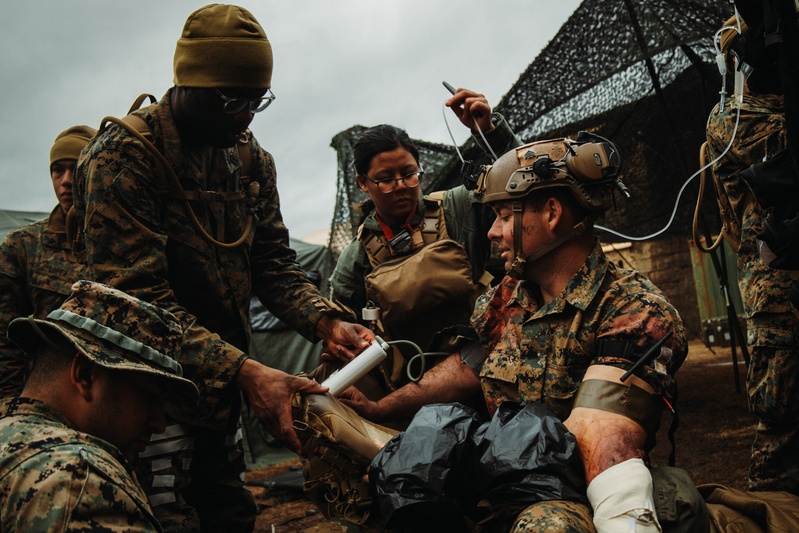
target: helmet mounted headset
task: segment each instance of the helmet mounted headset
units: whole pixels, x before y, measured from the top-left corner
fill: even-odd
[[[514,214],[514,248],[516,256],[508,274],[520,280],[526,263],[535,261],[572,238],[584,233],[604,211],[614,203],[613,188],[619,189],[627,198],[630,194],[619,176],[622,166],[621,154],[615,144],[601,136],[587,132],[580,132],[575,140],[563,138],[528,143],[507,152],[491,165],[483,166],[476,185],[475,193],[485,205],[501,201],[511,201]],[[525,197],[536,191],[550,188],[565,188],[570,192],[580,206],[588,212],[587,216],[570,230],[526,255],[522,254],[522,216]]]

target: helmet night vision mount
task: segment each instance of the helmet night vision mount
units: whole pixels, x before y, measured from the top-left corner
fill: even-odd
[[[567,187],[581,206],[592,212],[602,212],[613,203],[612,186],[618,188],[624,195],[629,197],[628,191],[619,177],[622,165],[620,152],[614,143],[593,133],[580,132],[575,140],[564,138],[528,143],[508,152],[491,165],[484,166],[474,194],[481,195],[484,203],[519,199],[536,190],[555,187]]]

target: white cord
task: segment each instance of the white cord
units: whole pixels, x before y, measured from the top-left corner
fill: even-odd
[[[668,222],[663,228],[649,235],[641,237],[635,237],[624,234],[600,225],[595,225],[595,228],[612,234],[630,241],[645,241],[653,238],[667,231],[673,222],[677,211],[682,194],[689,183],[704,170],[710,167],[720,160],[730,149],[735,139],[737,132],[740,118],[741,106],[739,105],[737,111],[735,126],[732,136],[728,144],[722,153],[713,160],[697,171],[686,180],[680,189],[672,212]]]
[[[447,109],[446,104],[442,104],[442,109],[444,120],[446,127],[456,151],[462,163],[466,163],[461,153],[455,140],[447,120]],[[479,126],[475,117],[472,117],[475,123],[475,127],[483,141],[493,157],[493,160],[496,161],[498,157],[486,139],[480,127]]]
[[[482,131],[477,122],[477,119],[473,116],[473,120],[476,128],[485,145],[491,153],[495,162],[498,158],[491,146],[486,139]]]

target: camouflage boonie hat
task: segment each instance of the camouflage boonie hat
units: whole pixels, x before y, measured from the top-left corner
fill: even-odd
[[[57,309],[53,311],[43,320],[31,317],[14,319],[9,325],[7,336],[29,355],[33,355],[41,342],[54,343],[45,333],[59,332],[81,353],[99,365],[110,369],[141,372],[167,379],[171,389],[167,399],[171,402],[197,404],[198,390],[192,382],[182,377],[182,367],[177,361],[183,339],[183,329],[175,316],[169,312],[101,283],[82,280],[73,284],[71,296]]]

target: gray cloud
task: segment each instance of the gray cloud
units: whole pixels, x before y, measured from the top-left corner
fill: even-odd
[[[256,117],[251,126],[260,143],[276,158],[283,214],[293,236],[300,236],[329,226],[335,197],[336,155],[329,143],[335,134],[356,124],[392,123],[407,129],[411,136],[438,142],[450,142],[442,116],[442,105],[448,96],[440,81],[483,91],[493,103],[500,99],[576,8],[579,0],[554,2],[465,0],[456,1],[432,0],[300,0],[270,2],[240,1],[262,23],[273,46],[275,60],[273,87],[278,99],[267,111]],[[104,115],[123,116],[134,98],[145,91],[159,97],[171,85],[173,49],[188,13],[207,2],[72,0],[40,0],[28,2],[5,2],[0,13],[0,62],[2,66],[0,120],[0,209],[48,211],[56,204],[47,175],[48,151],[57,133],[74,124],[98,125]],[[452,117],[449,122],[460,144],[468,134]]]

